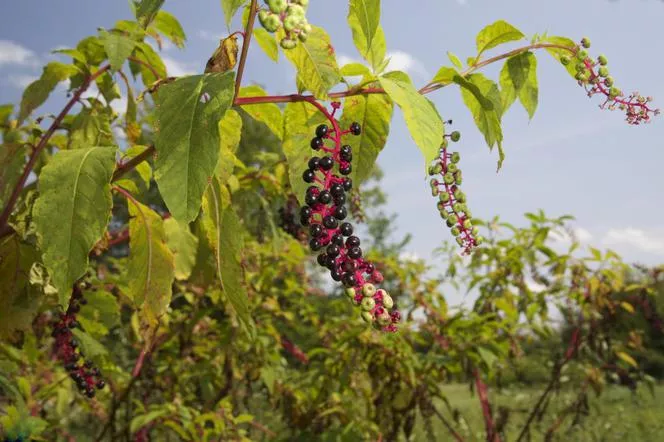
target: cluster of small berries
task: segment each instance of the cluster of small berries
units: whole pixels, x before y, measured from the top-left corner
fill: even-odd
[[[82,287],[77,283],[73,289],[72,296],[66,313],[59,315],[59,319],[54,322],[52,335],[55,339],[54,350],[57,356],[63,363],[65,367],[81,392],[90,398],[95,396],[96,389],[104,389],[105,383],[98,368],[96,368],[92,362],[84,359],[84,353],[80,351],[78,341],[74,338],[71,330],[81,326],[76,319],[76,315],[80,311],[81,305],[85,305],[87,302],[82,293]]]
[[[472,225],[471,213],[467,206],[466,195],[458,188],[462,181],[462,173],[458,166],[460,156],[459,152],[447,153],[448,139],[454,142],[460,141],[460,134],[457,130],[444,137],[439,156],[429,168],[429,175],[433,177],[430,181],[432,195],[439,198],[437,205],[440,215],[446,222],[457,242],[464,250],[465,255],[470,253],[474,248],[482,243],[483,239],[479,234],[478,227]]]
[[[281,47],[285,49],[292,49],[296,47],[298,38],[302,42],[306,41],[312,29],[305,16],[306,8],[309,2],[308,0],[264,0],[270,10],[261,9],[258,13],[258,19],[261,24],[268,32],[273,33],[282,27],[286,33],[286,37],[282,38],[280,42]]]
[[[342,221],[349,215],[345,205],[347,198],[346,193],[352,189],[352,181],[347,175],[351,174],[352,149],[350,145],[341,145],[341,137],[346,134],[360,135],[361,129],[359,123],[353,122],[348,130],[342,132],[333,114],[339,109],[340,104],[336,102],[332,104],[334,112],[326,114],[333,128],[323,124],[316,128],[315,136],[309,144],[314,151],[326,153],[323,157],[314,156],[309,160],[307,169],[303,172],[302,177],[305,182],[312,184],[306,191],[304,206],[300,210],[300,221],[302,225],[308,226],[311,239],[309,244],[311,249],[316,252],[326,248],[317,257],[318,265],[329,269],[332,279],[343,282],[347,293],[356,305],[361,305],[363,310],[362,316],[364,320],[386,331],[396,331],[396,326],[401,317],[398,311],[392,311],[394,303],[384,290],[376,290],[374,285],[383,281],[383,276],[372,263],[362,258],[363,252],[360,246],[360,239],[353,234],[354,229],[351,223]],[[337,164],[340,176],[332,172]],[[326,145],[326,141],[333,145]]]
[[[610,75],[607,67],[608,61],[604,55],[599,55],[596,60],[590,58],[587,50],[591,44],[589,38],[583,38],[576,50],[575,59],[565,56],[559,59],[564,66],[574,62],[576,73],[575,77],[579,84],[585,88],[589,97],[599,94],[605,96],[605,101],[599,107],[603,109],[607,108],[611,110],[618,109],[626,113],[626,120],[629,124],[636,125],[649,122],[652,116],[659,114],[659,109],[652,109],[648,104],[652,101],[652,97],[644,97],[635,91],[627,97],[614,83],[614,79]]]
[[[279,225],[283,230],[294,238],[299,241],[307,241],[307,233],[303,226],[298,223],[296,219],[299,207],[296,197],[292,194],[286,202],[285,206],[279,209]]]

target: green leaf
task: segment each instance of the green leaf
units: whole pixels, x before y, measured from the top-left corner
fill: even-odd
[[[286,57],[295,67],[297,71],[297,81],[307,90],[311,91],[314,96],[319,99],[324,100],[328,98],[328,91],[340,81],[340,75],[336,60],[335,54],[328,35],[322,28],[312,26],[312,30],[306,42],[300,43],[293,49],[283,51]],[[279,30],[278,38],[282,38],[284,34],[283,30]]]
[[[443,137],[444,131],[442,120],[435,107],[432,103],[418,92],[407,75],[402,72],[396,71],[379,78],[381,85],[390,97],[401,109],[412,138],[423,154],[427,165],[438,156]]]
[[[624,352],[619,351],[615,353],[619,358],[628,364],[635,368],[638,368],[638,364],[634,358],[628,354]]]
[[[143,161],[137,165],[134,169],[143,181],[147,188],[149,187],[152,176],[152,169],[147,161]],[[146,146],[138,145],[134,145],[127,148],[127,149],[124,153],[123,160],[124,162],[128,161],[142,153],[149,147]]]
[[[340,72],[342,76],[370,76],[371,72],[368,67],[360,63],[349,63],[340,68]]]
[[[208,241],[214,250],[217,272],[223,291],[244,329],[251,337],[255,336],[255,327],[249,312],[248,297],[244,281],[244,269],[240,263],[242,252],[244,248],[243,232],[240,221],[230,205],[230,197],[227,190],[220,186],[219,180],[213,179],[205,194],[203,205],[203,217],[202,222]]]
[[[532,119],[536,110],[538,102],[537,65],[537,61],[535,55],[530,52],[525,52],[512,57],[506,61],[500,74],[500,80],[502,103],[502,112],[505,113],[518,96],[520,101]]]
[[[161,216],[148,207],[134,200],[129,200],[128,204],[129,214],[130,253],[128,262],[129,288],[129,293],[136,306],[141,308],[142,336],[148,341],[152,330],[161,316],[165,313],[172,296],[172,284],[174,277],[174,255],[168,247],[165,229]]]
[[[175,16],[163,10],[159,10],[152,25],[158,31],[172,42],[177,48],[183,48],[186,40],[186,35],[180,23]]]
[[[164,221],[164,227],[167,239],[168,246],[175,256],[175,263],[174,274],[176,279],[180,280],[184,280],[188,279],[195,264],[196,255],[198,243],[198,238],[191,233],[188,225],[179,222],[173,218],[169,218]]]
[[[115,166],[115,148],[107,147],[93,147],[85,149],[59,151],[41,171],[38,183],[39,195],[32,211],[44,263],[48,270],[54,285],[58,290],[60,305],[66,308],[73,283],[86,272],[88,261],[88,254],[95,244],[103,236],[111,216],[112,201],[110,183]]]
[[[109,115],[104,113],[96,106],[94,107],[86,107],[81,110],[73,120],[70,128],[69,149],[73,149],[88,148],[92,146],[108,146],[112,145],[114,141],[109,119]]]
[[[502,142],[503,138],[501,124],[502,107],[500,92],[498,86],[491,80],[480,74],[473,74],[468,76],[461,88],[461,94],[465,104],[471,112],[476,125],[483,135],[491,150],[494,145],[498,144],[499,156],[498,168],[499,170],[504,159],[504,153],[502,147]],[[480,101],[479,96],[486,98]],[[486,106],[489,102],[492,106]]]
[[[36,250],[31,246],[20,241],[18,235],[11,235],[0,240],[0,278],[3,282],[0,286],[0,337],[7,337],[16,330],[24,330],[30,328],[33,319],[39,309],[42,293],[29,283],[31,270],[39,258]]]
[[[487,26],[479,32],[476,38],[476,43],[478,54],[476,59],[479,59],[480,55],[485,51],[507,42],[519,40],[525,38],[524,34],[513,26],[503,20],[499,20]]]
[[[371,65],[375,71],[385,58],[386,46],[383,29],[380,25],[380,0],[350,0],[347,20],[352,33],[354,43],[360,53]]]
[[[115,296],[108,292],[103,290],[88,291],[85,296],[87,303],[85,307],[80,312],[77,317],[84,330],[94,338],[101,338],[108,334],[109,329],[120,323],[120,307]]]
[[[328,121],[315,107],[305,102],[291,102],[286,105],[284,112],[284,135],[283,150],[288,162],[289,180],[294,193],[301,205],[303,204],[306,190],[309,185],[302,180],[302,172],[308,167],[307,164],[311,156],[310,141],[317,125]]]
[[[269,58],[276,62],[278,61],[279,57],[279,50],[277,42],[273,34],[260,27],[255,27],[253,30],[253,36],[263,51],[267,54]]]
[[[151,46],[144,42],[138,42],[132,56],[144,63],[143,65],[132,61],[128,62],[133,73],[140,72],[145,86],[149,86],[161,78],[165,78],[167,74],[166,68],[160,56]],[[146,67],[144,64],[148,64],[151,68]]]
[[[109,354],[104,346],[99,342],[88,334],[80,329],[77,328],[72,330],[72,334],[76,337],[79,342],[82,351],[86,356],[86,358],[91,358],[95,359],[101,356]]]
[[[432,80],[433,83],[439,83],[443,85],[450,84],[454,82],[455,77],[461,77],[459,72],[453,68],[447,67],[441,67],[437,73]]]
[[[19,124],[26,118],[36,109],[44,103],[58,83],[64,81],[80,71],[75,66],[58,62],[50,62],[44,68],[41,77],[30,84],[23,93],[18,117],[17,117]]]
[[[132,53],[136,45],[137,41],[127,36],[117,32],[110,32],[102,30],[100,37],[109,60],[111,67],[114,71],[120,70],[125,61]]]
[[[242,109],[254,119],[263,123],[281,140],[283,139],[283,121],[281,109],[274,103],[265,103],[263,104],[255,104],[244,106]],[[267,96],[267,94],[260,86],[254,85],[241,88],[239,95],[241,97],[256,97]]]
[[[143,28],[147,28],[156,16],[159,10],[162,6],[165,0],[143,0],[138,3],[135,11],[135,15],[138,21]]]
[[[225,23],[227,27],[230,27],[231,22],[238,9],[242,7],[246,2],[246,0],[221,0],[221,5],[224,13],[225,19]]]
[[[153,410],[147,413],[143,414],[139,414],[132,418],[130,425],[129,432],[134,433],[149,424],[155,420],[167,415],[171,412],[166,408],[160,408],[162,409]]]
[[[351,178],[358,185],[370,176],[377,158],[385,145],[389,134],[389,127],[393,112],[393,103],[387,95],[381,94],[371,94],[347,97],[344,102],[341,126],[345,128],[350,126],[352,122],[359,122],[363,130],[359,137],[348,134],[344,136],[344,144],[350,144],[353,149],[352,173]]]
[[[242,130],[242,119],[236,110],[230,109],[219,122],[220,144],[220,150],[218,163],[216,169],[216,175],[222,185],[226,183],[232,174],[235,166],[236,158],[234,153],[237,149],[241,140]]]
[[[448,58],[457,69],[462,69],[463,67],[461,60],[453,53],[449,51],[447,51]]]
[[[157,133],[155,145],[157,153],[154,175],[162,196],[172,215],[180,221],[191,222],[197,217],[200,209],[202,196],[218,162],[219,154],[219,132],[215,129],[226,111],[231,105],[234,93],[234,72],[227,72],[183,77],[161,87],[156,98],[156,129]]]
[[[561,46],[570,48],[570,50],[574,50],[578,44],[566,37],[558,36],[548,36],[541,41]],[[560,62],[561,57],[565,56],[574,60],[570,51],[558,48],[546,48],[547,52]],[[575,77],[576,74],[575,63],[571,62],[566,65],[561,64],[566,70],[571,77]]]

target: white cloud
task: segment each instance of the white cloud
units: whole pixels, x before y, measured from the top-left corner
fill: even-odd
[[[9,75],[7,78],[8,83],[18,88],[23,89],[27,87],[31,83],[39,78],[38,76],[30,75]]]
[[[224,37],[222,36],[224,35],[204,30],[198,30],[197,35],[200,39],[208,41],[213,41],[217,42]]]
[[[411,252],[403,252],[399,255],[399,259],[400,261],[409,262],[416,262],[422,259],[417,253]]]
[[[407,52],[397,50],[388,52],[386,56],[390,60],[385,70],[386,72],[398,70],[406,72],[411,75],[415,74],[422,77],[429,77],[429,74],[422,63]],[[364,61],[351,57],[345,54],[338,54],[337,59],[339,65],[342,66],[351,63],[358,63],[366,65]]]
[[[555,231],[550,231],[548,239],[552,241],[557,243],[570,244],[572,243],[572,238],[569,231],[564,230],[553,230]],[[580,227],[576,227],[571,229],[571,233],[574,237],[579,243],[587,243],[591,241],[593,237],[590,231],[584,228]]]
[[[128,100],[124,95],[119,98],[114,99],[110,103],[110,107],[118,114],[124,114],[126,111]],[[99,99],[103,103],[105,103],[104,97],[100,94],[98,88],[93,83],[81,96],[82,99],[89,98],[95,98]]]
[[[170,57],[164,56],[162,59],[166,67],[168,75],[177,77],[187,75],[191,75],[196,74],[196,70],[192,68],[190,63],[186,63],[178,61]]]
[[[32,66],[38,65],[38,61],[34,52],[26,48],[15,42],[7,40],[0,40],[0,66],[5,64],[9,65]]]
[[[611,229],[603,236],[602,243],[609,246],[618,246],[622,245],[635,248],[641,251],[662,255],[664,255],[664,236],[653,232],[649,233],[643,230],[630,227],[620,229]]]

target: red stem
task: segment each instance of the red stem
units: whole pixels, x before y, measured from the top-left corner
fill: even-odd
[[[496,433],[492,415],[491,407],[488,396],[488,390],[486,385],[482,380],[478,369],[474,367],[473,374],[475,381],[476,387],[482,408],[482,411],[485,423],[486,431],[486,440],[489,442],[500,442],[499,435]]]

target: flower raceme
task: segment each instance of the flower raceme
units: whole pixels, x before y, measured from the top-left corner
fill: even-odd
[[[596,95],[604,95],[605,101],[599,105],[602,109],[607,108],[611,110],[619,109],[625,112],[628,124],[636,125],[649,122],[651,117],[659,114],[661,110],[651,108],[648,104],[652,101],[652,97],[644,97],[636,91],[627,96],[614,84],[614,80],[607,67],[608,61],[604,55],[599,55],[596,60],[590,58],[587,50],[591,45],[589,38],[583,38],[576,50],[576,58],[561,57],[560,61],[565,65],[574,62],[576,73],[575,77],[579,84],[585,88],[589,97]]]
[[[440,155],[429,168],[429,175],[433,177],[430,181],[433,196],[440,197],[437,205],[440,215],[446,222],[457,242],[463,249],[465,254],[469,254],[477,246],[482,243],[483,239],[479,234],[478,228],[472,224],[471,213],[467,206],[466,195],[458,188],[462,182],[462,175],[458,165],[461,155],[457,152],[447,153],[448,139],[456,143],[460,138],[460,134],[457,130],[448,135],[445,135],[440,151]]]
[[[311,184],[306,191],[305,204],[300,210],[300,221],[303,226],[308,226],[311,239],[309,243],[311,249],[316,252],[321,251],[317,258],[318,265],[328,269],[332,278],[343,283],[347,295],[355,305],[361,307],[363,320],[385,331],[396,331],[401,315],[394,308],[394,302],[387,292],[374,286],[383,281],[383,275],[375,268],[374,264],[364,258],[359,237],[354,234],[354,229],[351,223],[344,221],[348,215],[346,206],[347,194],[352,188],[352,180],[348,176],[352,170],[352,147],[341,143],[342,136],[346,134],[360,135],[362,129],[357,122],[352,123],[347,131],[341,131],[333,115],[341,105],[335,101],[332,105],[334,110],[331,114],[321,107],[332,126],[320,125],[310,143],[311,149],[322,154],[310,159],[302,177],[305,182]]]
[[[88,360],[84,360],[84,353],[79,349],[79,344],[71,330],[81,326],[76,319],[76,315],[80,310],[81,306],[86,304],[87,302],[83,295],[81,285],[76,284],[73,289],[69,305],[67,310],[64,314],[60,314],[58,320],[54,321],[52,335],[55,339],[54,347],[54,351],[57,357],[64,365],[70,376],[76,384],[80,391],[90,398],[95,396],[96,389],[104,389],[105,383],[98,368],[94,367],[93,363]]]

